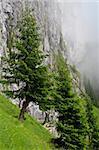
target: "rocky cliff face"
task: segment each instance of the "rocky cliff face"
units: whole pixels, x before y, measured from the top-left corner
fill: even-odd
[[[13,29],[16,27],[17,23],[21,16],[22,11],[27,7],[29,7],[32,12],[35,16],[37,20],[38,27],[40,28],[40,32],[42,41],[43,51],[50,55],[49,56],[46,62],[52,64],[52,52],[54,52],[59,50],[64,54],[62,55],[67,56],[66,48],[64,43],[61,28],[61,12],[58,5],[57,0],[0,0],[0,56],[5,55],[6,55],[7,51],[8,43],[10,36],[9,34],[12,27]],[[44,115],[41,114],[43,113],[39,111],[39,106],[34,106],[36,105],[32,104],[32,108],[30,105],[30,113],[40,119],[40,118],[44,119]],[[17,103],[16,100],[15,103]]]
[[[65,43],[63,39],[62,31],[61,26],[61,12],[57,2],[57,0],[0,0],[0,56],[4,55],[7,53],[7,49],[9,37],[9,31],[12,26],[13,30],[17,24],[17,23],[21,16],[22,11],[27,7],[28,7],[31,9],[37,20],[38,26],[40,27],[40,31],[42,42],[44,52],[48,53],[49,55],[47,62],[48,63],[52,64],[52,52],[61,51],[66,58],[67,58],[68,52],[66,48]],[[34,107],[37,108],[35,112],[35,116],[41,117],[42,119],[42,112],[39,111],[39,107],[33,105],[32,110],[34,110]],[[76,87],[75,89],[79,89],[77,88],[76,84],[77,84],[79,88],[80,81],[76,73],[73,74],[76,75],[77,83],[75,84],[74,82],[74,84]],[[31,112],[33,116],[34,112],[31,111]],[[36,113],[37,111],[37,115]]]
[[[38,25],[40,28],[41,35],[43,46],[43,50],[48,53],[52,53],[50,52],[53,51],[59,50],[66,54],[66,48],[65,48],[62,36],[61,25],[61,12],[59,8],[58,4],[56,0],[0,0],[0,55],[6,53],[7,43],[8,37],[9,27],[10,17],[12,20],[12,24],[10,24],[14,27],[17,23],[17,22],[21,15],[21,12],[27,7],[29,7],[32,11],[33,13],[36,17]],[[51,57],[50,56],[49,61],[51,61]]]
[[[52,64],[52,57],[53,53],[51,52],[61,51],[66,59],[68,55],[69,54],[67,48],[66,48],[62,33],[61,22],[61,10],[59,6],[59,4],[57,0],[0,0],[0,56],[1,56],[7,53],[8,42],[10,37],[9,36],[10,29],[12,28],[14,29],[17,24],[18,20],[21,18],[21,14],[24,9],[28,7],[30,7],[29,8],[35,16],[37,20],[38,27],[40,28],[40,31],[42,42],[44,52],[48,53],[49,55],[49,57],[46,62]],[[73,76],[77,75],[76,76],[77,81],[76,85],[79,87],[81,83],[80,82],[79,78],[76,73],[72,73]],[[75,86],[75,83],[74,84]]]

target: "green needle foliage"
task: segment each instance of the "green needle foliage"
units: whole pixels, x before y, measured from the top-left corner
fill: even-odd
[[[86,92],[91,99],[92,103],[97,107],[99,106],[98,101],[99,94],[98,90],[96,90],[93,86],[93,85],[90,80],[91,79],[89,79],[86,77],[84,77],[84,84]]]
[[[57,130],[59,133],[59,138],[57,139],[58,145],[64,149],[69,150],[77,150],[82,149],[80,150],[86,149],[87,145],[87,138],[88,124],[86,115],[85,104],[84,105],[85,101],[81,97],[77,96],[77,94],[73,92],[72,81],[72,80],[68,66],[61,54],[60,52],[57,56],[56,54],[56,63],[57,81],[57,95],[59,95],[56,99],[56,110],[57,110],[59,114],[57,126]]]
[[[8,52],[8,57],[5,59],[6,65],[4,65],[3,72],[3,76],[6,80],[3,81],[4,84],[4,82],[11,86],[15,85],[16,84],[17,85],[17,89],[11,88],[10,89],[5,91],[10,97],[17,98],[21,100],[24,100],[22,108],[20,112],[19,119],[22,120],[24,119],[24,114],[28,105],[31,101],[37,104],[44,100],[45,96],[43,93],[45,93],[47,87],[46,85],[48,80],[48,76],[47,72],[48,72],[47,68],[44,64],[44,60],[45,56],[40,48],[41,44],[38,28],[37,27],[35,18],[32,16],[30,12],[25,12],[18,26],[17,30],[17,34],[15,38],[13,46],[10,52],[9,54]]]
[[[97,120],[94,115],[92,102],[91,101],[90,99],[87,99],[86,111],[89,125],[89,130],[88,134],[89,140],[89,149],[92,150],[98,150],[99,148],[99,129],[97,125]]]

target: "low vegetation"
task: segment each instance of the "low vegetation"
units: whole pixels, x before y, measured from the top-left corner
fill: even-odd
[[[0,95],[0,150],[55,150],[55,149],[51,143],[52,136],[51,135],[48,131],[39,124],[36,120],[32,118],[28,115],[26,115],[26,119],[23,123],[18,120],[17,118],[20,110],[14,105],[6,98],[4,96]]]

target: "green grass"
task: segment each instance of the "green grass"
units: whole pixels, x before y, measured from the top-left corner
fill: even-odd
[[[51,141],[52,137],[48,131],[44,128],[34,119],[33,119],[28,115],[26,115],[26,120],[22,123],[19,121],[18,120],[19,109],[14,105],[7,99],[4,96],[0,95],[0,150],[52,150],[54,149],[53,146],[50,141]]]
[[[18,120],[19,108],[11,103],[8,99],[1,95],[0,96],[0,150],[55,150],[54,146],[51,143],[52,135],[44,128],[34,119],[32,118],[28,115],[26,115],[26,120],[22,123],[19,121]],[[98,128],[99,126],[99,108],[94,107],[94,115],[96,116],[97,120]]]

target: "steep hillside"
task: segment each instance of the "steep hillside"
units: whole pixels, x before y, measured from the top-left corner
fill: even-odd
[[[38,122],[30,117],[31,116],[26,115],[26,119],[24,122],[24,123],[19,122],[17,118],[18,117],[19,109],[14,105],[9,102],[5,97],[0,95],[0,150],[52,150],[54,149],[50,143],[52,137],[47,130],[42,127]]]

